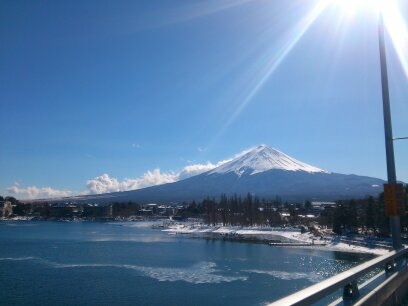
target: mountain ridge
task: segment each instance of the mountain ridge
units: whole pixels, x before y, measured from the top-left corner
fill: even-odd
[[[211,170],[176,182],[148,187],[141,189],[94,195],[80,196],[60,199],[60,201],[90,202],[97,203],[126,202],[131,201],[141,203],[179,203],[187,201],[199,201],[207,197],[218,198],[221,194],[232,195],[244,195],[251,193],[261,198],[270,199],[278,196],[288,201],[323,200],[334,200],[363,197],[371,195],[378,195],[382,190],[383,180],[366,176],[350,175],[329,172],[297,160],[276,149],[262,145],[248,151],[225,163]]]

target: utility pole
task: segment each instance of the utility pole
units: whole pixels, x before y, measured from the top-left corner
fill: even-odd
[[[380,12],[378,28],[380,57],[381,75],[383,110],[384,122],[385,140],[386,152],[387,166],[388,186],[397,186],[394,152],[392,130],[392,126],[390,104],[389,92],[388,77],[385,45],[384,32],[383,17]],[[400,216],[396,213],[393,215],[389,215],[392,237],[393,249],[399,249],[402,247],[401,238]],[[396,203],[396,197],[395,193],[397,188],[391,188],[391,198],[394,197]],[[386,196],[387,198],[386,190],[384,190],[384,200],[388,206]]]

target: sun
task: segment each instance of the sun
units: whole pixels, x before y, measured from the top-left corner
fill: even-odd
[[[404,18],[398,5],[398,0],[320,0],[324,3],[334,9],[345,18],[346,21],[355,18],[359,18],[362,12],[369,12],[373,13],[383,20],[386,29],[391,39],[393,48],[397,54],[406,77],[408,78],[408,27]]]

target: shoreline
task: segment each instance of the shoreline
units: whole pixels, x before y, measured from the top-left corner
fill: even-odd
[[[221,240],[220,239],[238,242],[257,243],[268,244],[272,247],[282,247],[312,249],[353,253],[359,253],[377,255],[383,255],[388,253],[391,249],[383,240],[361,236],[357,236],[352,239],[342,236],[330,234],[326,231],[319,238],[310,232],[301,233],[299,228],[291,227],[280,227],[258,226],[247,227],[239,226],[211,226],[198,222],[192,222],[174,223],[167,219],[168,223],[161,218],[151,218],[141,217],[123,218],[85,219],[81,218],[67,219],[63,218],[47,219],[28,217],[16,217],[12,218],[0,218],[0,223],[5,222],[25,222],[30,221],[37,222],[43,222],[47,221],[56,222],[154,222],[162,221],[162,225],[155,225],[152,227],[172,235],[183,235],[195,238]]]
[[[269,244],[272,247],[285,247],[296,248],[315,249],[329,251],[335,251],[351,253],[360,253],[376,255],[383,255],[388,253],[390,249],[383,244],[382,247],[374,245],[371,247],[360,245],[364,243],[353,240],[345,240],[338,236],[329,235],[318,239],[311,232],[301,233],[299,229],[295,228],[254,227],[210,226],[199,224],[189,223],[191,224],[171,224],[166,227],[162,231],[172,235],[176,235],[180,234],[194,238],[215,239],[221,239],[235,241],[249,242]]]

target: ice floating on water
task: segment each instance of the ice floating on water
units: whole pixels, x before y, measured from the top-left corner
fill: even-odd
[[[133,270],[143,275],[144,276],[152,278],[162,282],[169,281],[167,282],[183,281],[189,283],[196,284],[217,283],[239,281],[245,281],[249,278],[246,276],[229,276],[218,274],[216,274],[222,271],[216,270],[216,264],[212,262],[201,262],[192,266],[184,268],[151,267],[125,264],[91,264],[93,263],[85,264],[62,264],[33,257],[23,257],[19,258],[0,258],[0,260],[38,260],[38,261],[54,268],[60,269],[81,268],[86,267],[91,268],[108,267]]]
[[[311,273],[293,272],[276,271],[272,270],[273,271],[257,270],[244,270],[245,272],[261,274],[266,274],[282,280],[290,280],[307,279],[312,282],[316,283],[322,280],[322,277],[319,275]]]
[[[6,257],[4,258],[0,258],[0,261],[20,261],[33,260],[37,258],[33,257]]]

